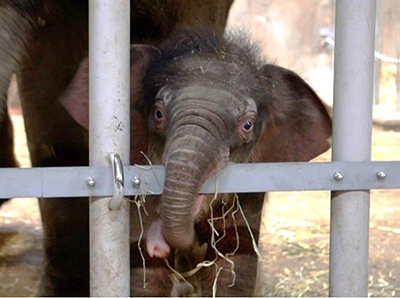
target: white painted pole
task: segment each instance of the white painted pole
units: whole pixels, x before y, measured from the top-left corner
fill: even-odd
[[[371,161],[371,143],[372,121],[374,62],[375,11],[376,7],[375,0],[336,0],[336,40],[334,64],[333,151],[333,161]],[[367,296],[368,290],[368,256],[369,234],[369,203],[370,197],[369,190],[332,192],[331,199],[330,259],[330,296]]]
[[[130,0],[89,0],[89,68],[90,76],[89,85],[90,107],[90,130],[89,134],[90,142],[90,166],[102,166],[106,165],[111,166],[107,156],[114,151],[119,154],[124,165],[129,165],[130,141],[129,115],[130,71],[130,52],[129,48],[130,30]],[[92,197],[90,204],[90,296],[130,296],[129,225],[129,206],[125,200],[116,201],[111,198]],[[93,178],[96,183],[96,177]],[[110,181],[110,185],[114,182]]]

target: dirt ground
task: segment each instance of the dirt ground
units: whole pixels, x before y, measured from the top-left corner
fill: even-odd
[[[259,290],[259,296],[328,296],[328,267],[330,202],[329,191],[321,192],[299,192],[271,193],[269,203],[265,206],[260,245],[264,260],[260,263],[261,279]],[[0,213],[0,296],[34,296],[38,287],[41,274],[41,226],[39,210],[36,199],[14,199],[3,205]],[[400,256],[397,252],[400,245],[400,226],[398,219],[400,212],[400,204],[397,208],[400,193],[398,190],[371,191],[369,291],[370,296],[400,296]],[[390,131],[374,128],[373,135],[373,160],[400,160],[400,132]],[[12,118],[19,135],[16,139],[17,155],[23,167],[29,166],[29,158],[26,148],[26,141],[23,134],[23,119],[16,113]],[[330,151],[316,159],[316,161],[330,161]]]

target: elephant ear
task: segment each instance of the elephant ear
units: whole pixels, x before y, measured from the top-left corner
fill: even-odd
[[[142,77],[144,69],[151,57],[158,54],[158,49],[152,46],[140,45],[131,45],[131,63],[130,67],[131,79],[131,94],[130,98],[131,114],[131,163],[144,163],[145,161],[141,152],[145,152],[147,147],[147,122],[143,113]],[[89,59],[85,58],[80,64],[76,72],[69,85],[61,96],[60,101],[73,119],[84,128],[88,129],[89,123]]]
[[[77,70],[69,85],[63,93],[60,98],[61,103],[75,121],[88,130],[89,122],[89,59],[85,58],[79,65]],[[142,103],[141,100],[141,81],[144,69],[150,58],[158,53],[158,49],[152,46],[142,45],[131,45],[130,59],[131,87],[131,105],[134,109],[139,110]]]
[[[332,123],[328,113],[325,107],[315,92],[305,81],[292,71],[273,65],[265,65],[260,70],[258,77],[260,85],[256,97],[262,114],[264,113],[264,120],[262,132],[252,157],[253,160],[259,162],[275,162],[308,161],[329,149],[330,147],[328,140],[331,136],[332,130]]]

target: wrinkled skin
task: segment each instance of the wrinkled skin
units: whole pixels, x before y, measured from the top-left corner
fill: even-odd
[[[87,57],[88,45],[88,1],[76,0],[1,0],[0,5],[0,150],[3,154],[0,158],[0,167],[18,166],[12,152],[12,132],[5,105],[6,92],[13,72],[17,74],[30,154],[33,166],[39,167],[60,166],[88,166],[88,131],[74,121],[59,100],[70,84],[82,60]],[[89,296],[88,202],[87,198],[69,200],[39,199],[43,223],[44,241],[44,275],[39,295],[70,296]],[[193,0],[189,1],[177,0],[131,0],[131,44],[143,43],[157,45],[168,38],[183,25],[190,27],[199,26],[211,26],[218,35],[223,32],[228,12],[233,0]]]
[[[253,296],[256,285],[257,260],[249,231],[232,195],[220,195],[212,202],[213,195],[198,194],[203,182],[231,162],[251,162],[308,161],[329,148],[327,140],[331,134],[331,121],[324,107],[315,93],[301,78],[291,71],[263,62],[252,47],[240,36],[222,38],[210,30],[182,30],[158,48],[134,47],[131,54],[131,75],[142,79],[131,83],[132,144],[131,163],[141,162],[139,151],[144,151],[153,164],[165,165],[166,175],[163,194],[158,198],[147,199],[146,207],[149,217],[144,216],[145,238],[141,245],[145,252],[148,286],[143,288],[143,270],[137,247],[140,231],[136,207],[131,209],[131,286],[133,295],[146,296],[172,295],[177,296],[196,295],[211,296],[216,272],[215,265],[188,275],[186,284],[165,266],[164,258],[179,272],[186,273],[194,269],[198,263],[216,259],[212,238],[216,237],[218,251],[224,255],[236,252],[228,258],[234,262],[236,277],[234,286],[230,287],[233,279],[230,262],[218,256],[216,263],[224,268],[218,278],[217,296]],[[71,83],[60,100],[72,117],[85,128],[88,124],[87,107],[87,83],[88,65],[87,59],[82,62]],[[239,202],[248,221],[254,238],[258,241],[264,193],[256,194],[239,194]],[[214,219],[214,227],[218,234],[213,236],[212,230],[208,222],[209,218],[220,218],[224,215],[225,221]]]

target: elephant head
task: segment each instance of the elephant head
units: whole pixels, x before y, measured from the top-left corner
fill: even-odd
[[[331,134],[331,121],[322,103],[314,91],[299,76],[292,72],[274,65],[264,63],[257,53],[256,49],[241,37],[235,36],[220,38],[209,32],[184,32],[160,46],[160,53],[154,56],[147,65],[142,82],[145,105],[148,111],[150,143],[162,148],[162,161],[166,170],[166,178],[161,202],[160,215],[164,237],[169,244],[176,248],[186,248],[192,244],[194,235],[194,221],[204,196],[199,195],[199,190],[206,179],[223,168],[230,162],[307,161],[328,149],[329,145],[327,141]]]
[[[222,169],[230,162],[308,161],[329,148],[327,140],[331,134],[331,120],[325,108],[316,94],[307,83],[292,71],[264,62],[258,54],[257,49],[244,38],[234,35],[222,38],[206,30],[202,32],[190,30],[177,34],[158,48],[133,47],[132,57],[141,57],[132,59],[132,102],[134,117],[133,129],[139,134],[132,137],[134,147],[146,140],[148,156],[155,163],[161,163],[165,166],[166,178],[159,211],[160,219],[152,229],[157,231],[152,250],[158,252],[154,255],[165,256],[169,251],[169,246],[180,249],[189,248],[194,239],[194,224],[204,196],[198,193],[205,180]],[[71,97],[68,92],[63,101],[73,117],[79,104],[73,103],[68,107]],[[74,118],[85,124],[78,116]],[[132,156],[138,156],[133,151]]]

